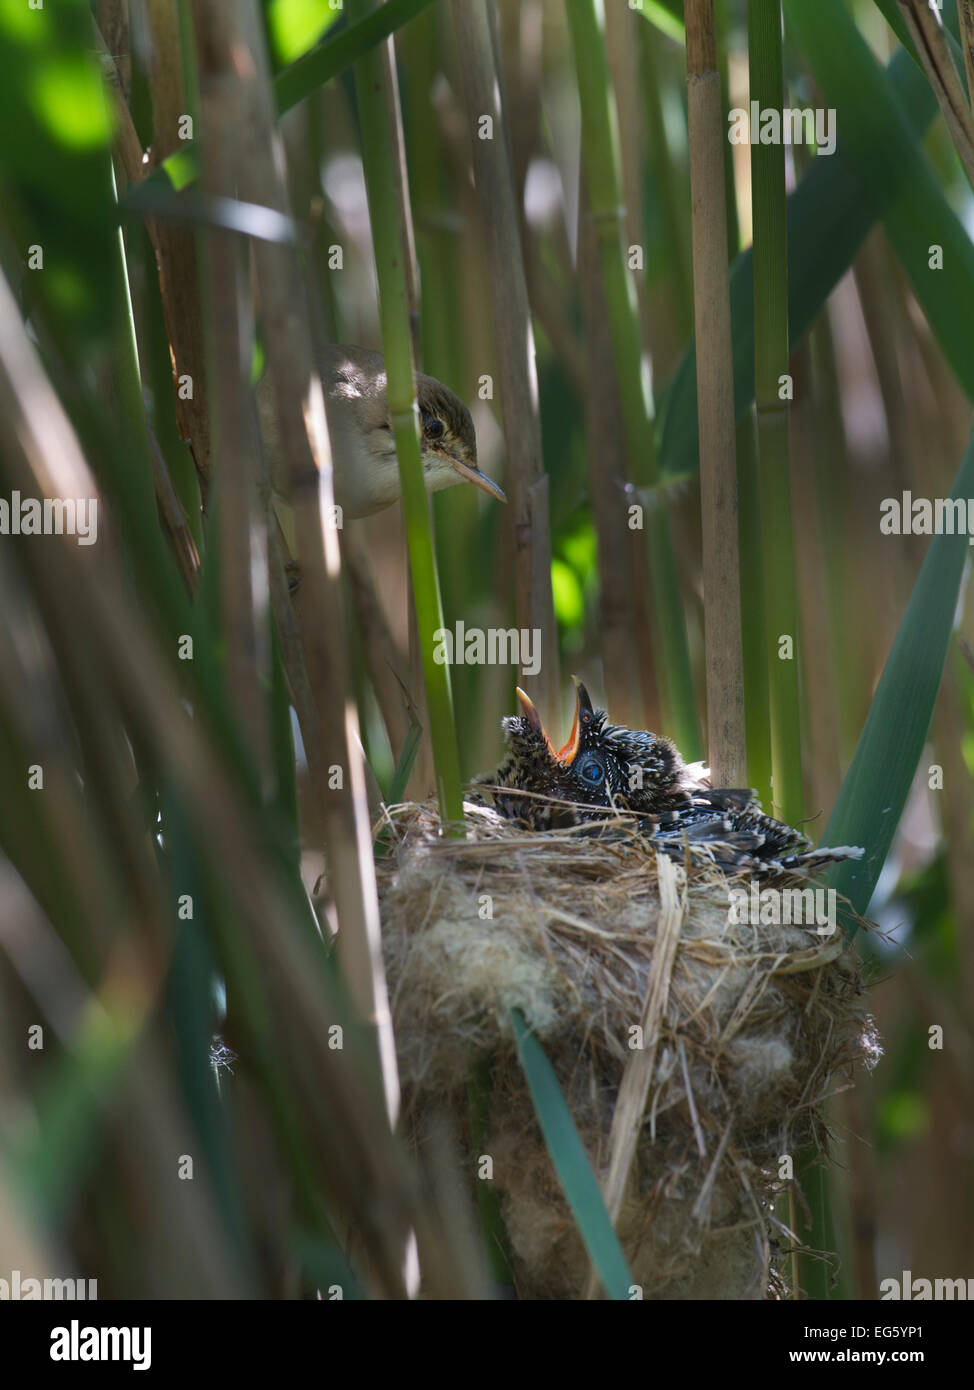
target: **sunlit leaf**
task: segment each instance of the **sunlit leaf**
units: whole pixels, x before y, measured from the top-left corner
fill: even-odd
[[[268,25],[277,56],[283,63],[291,63],[301,56],[320,39],[333,22],[341,16],[341,6],[332,0],[271,0],[267,12]]]
[[[568,628],[574,628],[580,625],[584,616],[584,601],[582,588],[576,573],[566,562],[554,557],[551,564],[552,588],[556,618],[561,625]]]
[[[47,129],[60,144],[77,151],[95,150],[107,144],[112,134],[112,121],[97,67],[83,55],[60,54],[46,59],[34,73],[30,93],[33,107]]]

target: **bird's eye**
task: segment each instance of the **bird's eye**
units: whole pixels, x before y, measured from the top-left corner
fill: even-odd
[[[592,785],[597,785],[603,781],[605,777],[605,770],[601,763],[595,758],[588,758],[580,766],[580,775],[584,780]]]
[[[443,421],[436,417],[428,417],[424,422],[425,433],[428,438],[434,440],[440,439],[444,435],[445,427]]]

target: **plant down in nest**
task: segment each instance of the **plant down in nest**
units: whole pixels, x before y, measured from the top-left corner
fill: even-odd
[[[531,833],[482,806],[468,804],[466,838],[445,839],[432,804],[393,808],[394,850],[378,864],[384,940],[402,1085],[404,1133],[420,1153],[446,1123],[474,1173],[479,1155],[490,1155],[518,1293],[521,1298],[577,1298],[585,1295],[590,1263],[546,1148],[515,1047],[511,1010],[520,1010],[550,1059],[609,1207],[633,1276],[646,1298],[762,1298],[775,1286],[773,1201],[782,1189],[781,1160],[809,1144],[826,1150],[823,1102],[847,1082],[854,1064],[873,1064],[880,1053],[853,949],[838,930],[825,937],[810,927],[739,922],[730,907],[730,890],[749,884],[710,867],[676,865],[620,822],[611,834],[593,835],[590,827]],[[490,1081],[485,1134],[473,1140],[466,1115],[470,1067],[486,1060]]]

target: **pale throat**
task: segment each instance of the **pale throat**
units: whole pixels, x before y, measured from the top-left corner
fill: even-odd
[[[342,449],[342,465],[335,468],[335,500],[343,509],[356,516],[368,515],[394,503],[401,495],[397,455],[391,433],[385,430],[374,430],[367,436],[343,431],[341,440],[335,439],[333,447]],[[461,482],[460,476],[447,461],[431,450],[423,450],[422,455],[425,485],[428,491],[435,491]]]

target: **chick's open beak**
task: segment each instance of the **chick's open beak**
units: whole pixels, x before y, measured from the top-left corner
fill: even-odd
[[[519,686],[516,690],[517,699],[522,714],[527,720],[531,727],[544,738],[546,745],[554,757],[558,756],[544,727],[540,717],[531,699]]]
[[[582,726],[592,717],[593,709],[590,698],[583,684],[574,675],[572,679],[576,689],[576,707],[571,732],[568,740],[561,748],[556,750],[531,699],[522,689],[518,688],[516,693],[522,715],[527,719],[532,728],[542,735],[553,756],[565,765],[570,766],[580,749]]]
[[[502,502],[507,502],[506,494],[495,482],[477,467],[460,460],[457,456],[442,449],[436,449],[435,452],[448,461],[460,477]]]
[[[571,678],[576,689],[576,707],[571,731],[568,741],[557,753],[558,758],[564,763],[570,765],[579,752],[582,725],[591,717],[593,710],[590,698],[583,684],[574,675]]]

